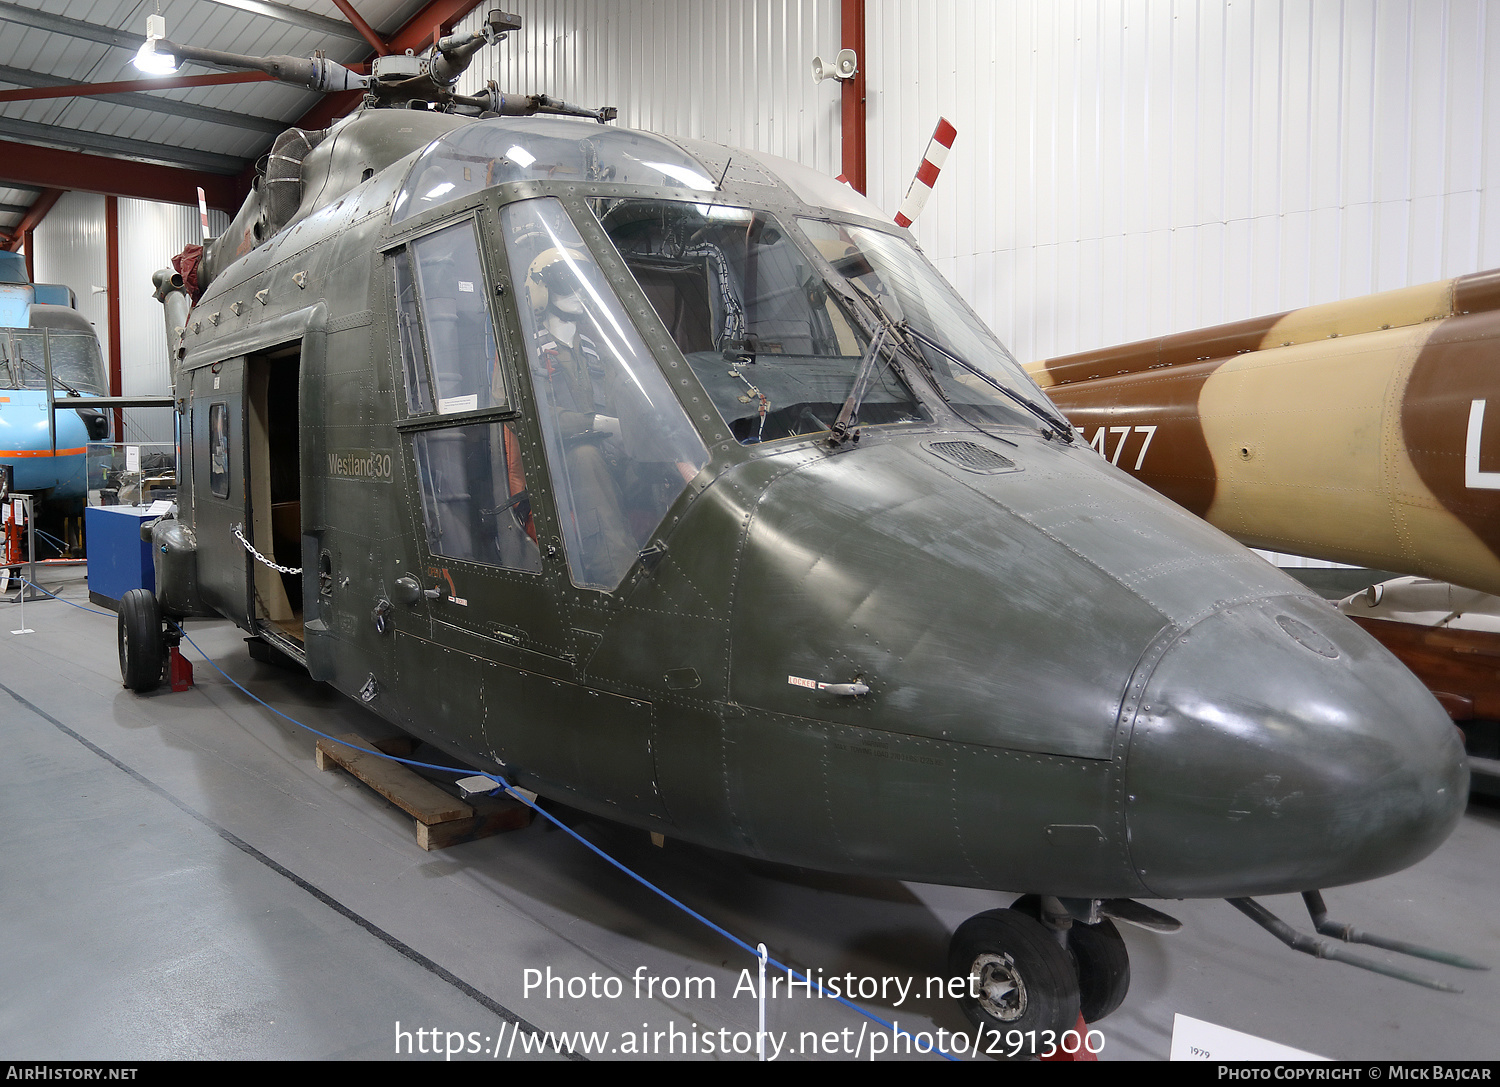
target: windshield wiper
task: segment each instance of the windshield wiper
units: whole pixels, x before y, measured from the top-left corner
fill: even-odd
[[[883,325],[875,334],[861,359],[854,384],[835,421],[831,427],[830,443],[836,447],[850,441],[858,442],[859,432],[856,426],[860,406],[867,393],[875,372],[875,363],[888,334],[888,329]]]
[[[887,310],[885,302],[863,283],[853,279],[829,282],[835,291],[847,300],[862,302],[879,324],[877,335],[883,334],[924,372],[931,388],[956,416],[982,433],[1006,444],[1015,445],[1010,439],[994,434],[968,415],[947,394],[927,358],[909,341],[908,336],[928,342],[1039,417],[1048,425],[1042,432],[1049,437],[1055,432],[1064,442],[1071,442],[1071,428],[1057,421],[1011,390],[911,327],[893,298],[898,311],[895,317]],[[910,388],[911,383],[893,355],[889,362]]]
[[[927,377],[929,386],[957,417],[982,433],[1006,444],[1014,446],[1014,442],[985,428],[980,422],[970,417],[946,392],[926,357],[907,340],[905,333],[914,333],[903,315],[898,322],[887,310],[884,303],[864,284],[851,280],[848,287],[840,285],[842,295],[862,300],[881,325],[882,329],[890,333],[892,339],[908,357],[912,359]]]
[[[910,326],[909,322],[903,321],[900,326],[902,331],[943,354],[967,371],[1024,408],[1045,424],[1044,434],[1056,437],[1065,443],[1073,442],[1074,428],[1066,420],[1048,411],[1012,389],[985,371],[966,360],[933,338]]]
[[[54,373],[51,378],[55,385],[60,386],[72,397],[80,397],[82,393],[61,379]],[[28,366],[40,373],[44,378],[48,375],[45,368],[32,361],[26,359],[18,353],[17,357],[22,366]]]

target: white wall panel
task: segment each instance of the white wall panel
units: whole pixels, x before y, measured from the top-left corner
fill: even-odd
[[[814,54],[830,60],[839,48],[839,8],[836,0],[749,0],[743,3],[705,3],[700,0],[516,0],[507,6],[523,18],[523,29],[497,48],[482,51],[459,86],[469,92],[493,78],[505,93],[543,93],[589,107],[618,105],[621,125],[725,143],[791,158],[833,175],[840,171],[839,89],[831,80],[814,86],[809,69]],[[471,30],[485,11],[483,5],[459,27]]]
[[[105,197],[71,191],[60,198],[34,233],[33,269],[38,282],[67,284],[75,292],[79,311],[97,327],[103,345],[107,328],[107,303],[104,289],[107,283],[104,217]]]
[[[1346,206],[1339,217],[1342,228],[1340,254],[1342,265],[1340,286],[1347,297],[1374,292],[1375,288],[1375,204],[1366,201]]]
[[[1485,0],[1110,0],[869,0],[865,69],[869,83],[870,196],[890,212],[898,205],[938,115],[954,121],[959,135],[932,199],[913,230],[925,249],[1023,359],[1034,359],[1500,266],[1500,76],[1500,7]]]
[[[164,395],[170,392],[171,377],[166,351],[166,335],[162,306],[154,299],[152,277],[157,270],[170,266],[171,259],[187,245],[201,243],[201,228],[198,209],[176,204],[121,198],[118,202],[120,250],[122,378],[122,395]],[[138,441],[171,442],[174,436],[170,412],[160,409],[142,409],[124,411],[126,437]],[[219,232],[227,227],[229,219],[224,213],[210,209],[210,231]]]
[[[189,243],[199,243],[201,231],[197,209],[180,205],[122,198],[118,201],[121,299],[121,392],[128,395],[164,395],[170,391],[162,307],[154,300],[151,276]],[[80,312],[94,323],[107,362],[108,348],[107,266],[105,230],[105,197],[75,192],[64,194],[35,231],[34,269],[39,282],[63,282],[75,290]],[[167,413],[155,409],[125,410],[125,438],[138,441],[172,441],[172,426]],[[210,209],[210,230],[220,231],[228,226],[228,215]]]

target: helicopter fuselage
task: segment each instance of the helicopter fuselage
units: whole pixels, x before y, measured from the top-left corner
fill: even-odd
[[[537,792],[616,820],[726,850],[819,869],[1084,898],[1233,896],[1306,890],[1367,879],[1410,865],[1445,839],[1465,805],[1468,778],[1459,735],[1424,688],[1368,636],[1279,571],[1035,417],[1049,405],[1012,364],[989,368],[1033,406],[1013,409],[913,342],[891,349],[930,304],[929,336],[978,318],[934,287],[916,250],[855,193],[770,157],[561,120],[464,122],[419,111],[386,110],[345,121],[307,155],[300,211],[274,235],[218,269],[189,317],[176,377],[182,439],[179,517],[156,526],[159,596],[168,615],[223,614],[396,725]],[[831,424],[856,373],[871,386],[858,439],[838,440]],[[876,344],[885,304],[849,284],[885,280],[907,311]],[[812,331],[770,312],[791,300]]]
[[[74,516],[82,512],[89,486],[86,446],[91,442],[108,441],[112,429],[107,414],[86,406],[89,399],[106,394],[108,383],[97,337],[90,323],[70,306],[31,302],[21,309],[27,324],[22,327],[0,327],[0,462],[11,465],[13,490],[33,495],[49,506]],[[53,401],[75,406],[68,410],[53,410]],[[31,284],[11,285],[31,291]],[[102,485],[102,478],[91,481],[96,488]]]

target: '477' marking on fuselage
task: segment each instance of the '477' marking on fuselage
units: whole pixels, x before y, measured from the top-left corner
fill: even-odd
[[[1118,466],[1122,452],[1132,432],[1145,435],[1132,470],[1140,470],[1149,447],[1157,429],[1157,425],[1138,425],[1134,426],[1114,426],[1097,428],[1090,445],[1112,464]],[[1108,435],[1119,435],[1111,456],[1107,451]]]

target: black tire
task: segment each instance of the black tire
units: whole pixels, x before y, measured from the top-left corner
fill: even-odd
[[[1102,918],[1096,925],[1088,925],[1075,920],[1069,930],[1068,949],[1073,958],[1079,983],[1080,1009],[1085,1021],[1091,1024],[1101,1020],[1123,1005],[1130,985],[1130,966],[1127,948],[1115,925],[1107,918]],[[1040,898],[1036,895],[1026,895],[1015,901],[1010,908],[1040,921]]]
[[[146,693],[157,688],[162,681],[166,660],[166,648],[159,604],[153,592],[146,589],[133,589],[126,592],[120,601],[117,623],[120,667],[124,686],[138,693]]]
[[[963,923],[951,939],[948,965],[951,976],[962,978],[979,977],[979,998],[967,984],[959,1004],[969,1021],[984,1034],[984,1046],[993,1040],[1008,1052],[1018,1038],[1022,1054],[1033,1055],[1037,1049],[1057,1046],[1064,1032],[1076,1028],[1079,1011],[1078,979],[1070,956],[1039,921],[1013,910],[999,909],[978,914]]]

